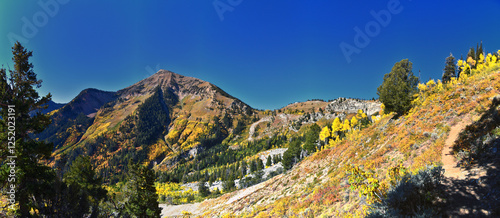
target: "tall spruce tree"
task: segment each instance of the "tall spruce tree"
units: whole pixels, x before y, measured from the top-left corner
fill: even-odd
[[[12,49],[14,69],[9,71],[8,76],[5,69],[0,69],[0,101],[1,105],[0,116],[0,142],[2,145],[0,149],[0,160],[1,164],[0,177],[2,189],[5,192],[10,185],[15,185],[15,199],[19,205],[18,212],[21,217],[30,217],[30,211],[46,211],[49,203],[47,199],[54,196],[51,182],[55,181],[55,172],[40,162],[49,160],[54,145],[32,139],[30,134],[39,133],[47,127],[50,123],[49,116],[41,113],[40,111],[45,108],[51,97],[50,93],[42,97],[38,93],[36,89],[41,87],[42,81],[37,79],[37,76],[33,70],[33,65],[29,60],[32,55],[32,51],[28,51],[17,41]],[[15,180],[8,184],[7,176],[9,176],[10,166],[14,166],[8,163],[15,163]],[[8,149],[7,145],[13,145],[15,141],[15,145]],[[30,112],[36,112],[33,116]]]
[[[96,174],[94,167],[92,165],[89,157],[79,156],[73,162],[68,172],[64,176],[63,181],[69,185],[77,188],[80,192],[85,194],[88,198],[89,204],[92,208],[90,217],[97,217],[98,213],[98,206],[101,200],[106,198],[107,191],[102,186],[102,178]]]
[[[446,58],[444,71],[442,77],[443,84],[451,80],[452,77],[456,77],[456,73],[457,67],[455,63],[455,59],[453,55],[450,52],[450,56]]]
[[[381,86],[377,87],[377,94],[380,100],[385,106],[385,110],[388,112],[396,112],[398,117],[408,112],[411,108],[411,103],[414,98],[414,94],[416,94],[418,90],[417,87],[419,81],[417,77],[413,75],[412,68],[412,63],[408,59],[404,59],[394,65],[390,73],[384,75],[384,80]]]
[[[475,59],[477,62],[480,58],[480,55],[483,54],[484,56],[483,49],[482,41],[481,40],[480,44],[477,44],[476,49],[476,54]]]
[[[473,47],[471,47],[468,53],[467,58],[468,60],[468,57],[471,57],[472,59],[476,59],[476,55],[475,51]]]
[[[209,194],[210,196],[210,191],[208,187],[207,187],[205,183],[206,183],[206,180],[205,179],[201,179],[198,183],[198,191],[199,195],[203,198],[208,196]],[[230,181],[233,179],[227,179]]]
[[[132,164],[129,161],[129,170],[127,186],[127,193],[128,199],[125,204],[125,210],[128,215],[134,217],[160,217],[161,210],[158,203],[158,196],[154,184],[155,178],[155,174],[153,170],[149,169],[145,166],[138,164]]]

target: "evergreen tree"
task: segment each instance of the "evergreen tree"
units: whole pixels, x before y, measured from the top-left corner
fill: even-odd
[[[245,160],[244,159],[241,165],[241,169],[242,175],[243,178],[247,173],[247,164]]]
[[[304,150],[305,150],[310,154],[314,153],[317,149],[317,145],[316,144],[318,140],[321,129],[315,122],[313,125],[311,125],[307,131],[305,136],[306,138],[304,146]]]
[[[236,188],[234,180],[226,180],[223,184],[223,188],[225,192],[228,192],[234,190]]]
[[[208,196],[210,195],[210,191],[208,187],[206,186],[205,181],[205,179],[204,181],[203,179],[198,182],[198,191],[199,195],[203,198]]]
[[[92,207],[92,212],[91,217],[97,217],[98,211],[98,206],[100,201],[106,198],[107,191],[102,187],[102,179],[95,173],[95,169],[93,168],[89,157],[79,156],[73,162],[68,172],[64,176],[63,181],[68,184],[76,187],[87,196],[88,196],[89,202]]]
[[[12,49],[14,65],[14,70],[10,70],[8,77],[5,69],[0,69],[0,144],[0,176],[2,191],[4,195],[8,187],[14,184],[16,192],[16,199],[19,205],[18,213],[23,217],[30,217],[30,210],[43,211],[48,203],[47,198],[54,195],[51,183],[56,180],[56,175],[50,168],[42,164],[43,161],[47,161],[51,155],[53,145],[31,138],[30,135],[39,133],[45,129],[50,123],[49,116],[39,112],[47,108],[47,104],[51,98],[50,93],[44,97],[40,97],[36,89],[41,87],[42,81],[37,79],[37,75],[33,72],[33,65],[29,59],[32,55],[32,51],[28,51],[17,41]],[[8,163],[15,163],[16,175],[16,180],[9,184],[7,182],[10,169]],[[15,122],[15,130],[8,131],[9,122]],[[9,156],[15,156],[18,158],[6,158]],[[15,147],[8,148],[8,146],[15,144]],[[29,114],[35,110],[34,116]]]
[[[418,92],[417,86],[419,81],[417,77],[413,75],[412,68],[412,63],[408,59],[404,59],[394,65],[390,73],[384,75],[384,81],[381,86],[377,87],[377,94],[380,100],[385,106],[385,111],[390,112],[396,112],[397,116],[401,116],[411,109],[411,103],[414,99],[414,95]]]
[[[264,165],[262,160],[259,158],[256,159],[257,165],[257,170],[261,170],[264,169]]]
[[[268,167],[272,165],[272,160],[270,155],[269,155],[266,160],[266,166]]]
[[[255,160],[252,160],[250,164],[250,172],[252,173],[256,171],[257,171],[257,164]]]
[[[282,163],[285,169],[287,170],[291,169],[294,164],[297,163],[300,158],[301,149],[300,142],[299,140],[295,140],[290,143],[290,144],[287,151],[285,151],[285,153],[283,155]]]
[[[480,45],[479,43],[476,47],[476,54],[475,59],[476,61],[480,60],[480,55],[482,54],[484,55],[482,42],[481,40]]]
[[[476,55],[475,51],[473,47],[471,47],[468,53],[467,58],[468,59],[470,57],[474,59],[476,59]]]
[[[443,76],[442,74],[442,79],[443,83],[446,83],[451,80],[452,77],[456,77],[456,71],[457,67],[455,61],[455,59],[451,53],[450,52],[450,56],[446,58],[445,66]]]
[[[161,210],[158,203],[158,196],[154,185],[155,177],[154,171],[146,167],[139,164],[132,164],[129,161],[129,172],[127,180],[127,193],[128,199],[125,203],[125,209],[126,213],[133,217],[160,217]]]

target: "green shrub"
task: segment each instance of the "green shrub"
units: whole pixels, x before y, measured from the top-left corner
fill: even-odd
[[[396,185],[391,187],[387,193],[386,198],[383,198],[381,202],[373,204],[369,214],[367,217],[436,217],[440,215],[440,206],[437,201],[438,197],[442,195],[441,182],[443,178],[443,174],[444,170],[440,167],[429,167],[424,170],[419,171],[416,175],[409,174],[405,175]]]

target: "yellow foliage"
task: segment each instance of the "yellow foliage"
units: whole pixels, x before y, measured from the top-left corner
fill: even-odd
[[[0,208],[3,210],[0,210],[0,214],[1,214],[6,217],[15,217],[16,213],[16,212],[19,208],[19,203],[17,202],[13,205],[11,205],[8,201],[8,197],[9,196],[1,194],[3,195],[0,195]],[[19,215],[18,213],[17,215]]]
[[[333,122],[332,125],[332,133],[342,131],[342,127],[343,127],[341,122],[339,118],[337,117],[336,117]]]
[[[476,65],[476,61],[471,57],[469,56],[467,60],[467,63],[471,66],[475,66]]]
[[[426,83],[426,84],[427,87],[432,88],[435,84],[436,86],[436,82],[432,79],[430,80]]]
[[[357,126],[358,124],[358,120],[355,115],[351,120],[351,125],[353,128]],[[366,114],[365,115],[366,117]]]
[[[187,211],[183,211],[181,212],[183,217],[188,217],[192,216],[192,213],[191,213]]]
[[[344,131],[349,131],[351,128],[350,123],[348,119],[345,119],[342,129]]]
[[[384,115],[385,113],[384,109],[385,111],[385,105],[382,103],[380,106],[381,109],[379,113],[380,115]]]
[[[166,183],[155,183],[156,193],[157,193],[159,198],[166,197],[164,198],[169,198],[171,199],[173,203],[190,203],[190,196],[193,200],[197,192],[193,191],[190,187],[187,191],[180,185],[181,184],[168,182]]]
[[[225,214],[221,217],[226,218],[234,218],[237,216],[234,216],[234,215],[230,213],[227,213]]]
[[[438,79],[437,85],[434,89],[434,92],[442,92],[443,90],[443,85],[441,81],[439,80]]]
[[[320,135],[319,136],[321,141],[325,141],[324,140],[331,137],[331,132],[328,126],[325,126],[320,133]]]

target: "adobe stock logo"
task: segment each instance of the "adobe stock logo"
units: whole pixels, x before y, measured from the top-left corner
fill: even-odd
[[[383,9],[378,12],[371,10],[370,13],[374,19],[366,23],[363,30],[359,26],[354,27],[355,35],[353,39],[354,45],[342,41],[339,46],[347,62],[349,63],[352,61],[351,57],[354,53],[357,54],[361,53],[361,49],[366,48],[370,43],[372,38],[376,37],[381,33],[382,27],[387,27],[390,23],[393,15],[396,15],[402,12],[404,9],[399,0],[390,0],[387,4],[387,10]]]
[[[21,28],[21,33],[20,35],[13,32],[8,32],[7,37],[12,45],[17,41],[23,44],[27,44],[30,39],[34,38],[37,34],[40,28],[44,27],[49,21],[49,17],[55,17],[58,13],[61,5],[67,4],[71,0],[40,0],[37,2],[41,9],[33,14],[30,19],[25,16],[22,17],[21,20],[23,24]]]
[[[144,72],[144,78],[147,78],[161,70],[160,64],[157,64],[154,69],[149,65],[144,68],[146,72],[145,74]]]
[[[239,5],[244,1],[242,0],[226,0],[227,3],[222,2],[224,1],[219,0],[215,0],[214,2],[213,0],[213,5],[216,12],[219,17],[220,21],[223,21],[224,19],[224,13],[226,12],[230,12],[234,11],[235,7]]]

